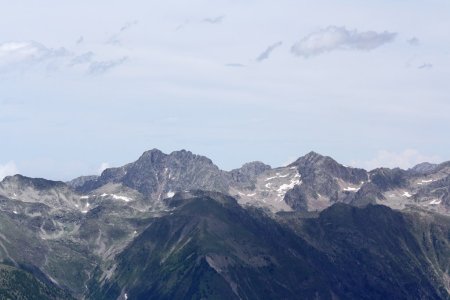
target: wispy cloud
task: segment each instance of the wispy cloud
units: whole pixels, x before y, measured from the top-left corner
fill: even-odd
[[[18,169],[16,165],[13,161],[11,161],[7,163],[2,165],[1,163],[0,166],[0,180],[2,180],[7,176],[14,175],[19,173]]]
[[[63,47],[57,48],[51,48],[35,41],[27,42],[18,42],[12,41],[10,42],[0,43],[0,72],[5,74],[18,71],[27,71],[33,67],[43,65],[46,71],[50,70],[63,72],[74,66],[82,66],[81,70],[93,75],[100,75],[124,63],[129,58],[125,56],[119,58],[107,60],[97,57],[96,53],[89,51],[79,54],[73,51],[70,51]],[[132,26],[128,24],[126,27]]]
[[[133,20],[135,21],[128,22],[123,25],[120,29],[121,32],[127,31],[128,30],[139,23],[137,20]]]
[[[418,66],[418,69],[425,70],[434,68],[432,67],[434,66],[430,63],[423,63],[422,65]]]
[[[272,53],[275,49],[283,45],[282,41],[279,41],[267,47],[256,59],[259,62],[263,61],[269,58]]]
[[[218,24],[222,22],[225,18],[225,15],[220,15],[222,16],[218,16],[213,18],[207,18],[203,19],[203,22],[211,24]]]
[[[122,58],[104,61],[95,61],[90,64],[88,71],[89,74],[94,75],[98,75],[103,74],[118,66],[123,64],[128,58],[126,57],[122,57]]]
[[[93,60],[94,56],[94,53],[91,51],[84,53],[76,56],[72,59],[70,65],[72,66],[89,63]]]
[[[105,170],[109,168],[110,168],[110,164],[106,162],[103,162],[99,167],[97,170],[97,174],[100,174]]]
[[[84,42],[84,38],[85,37],[81,36],[77,39],[76,44],[77,45],[79,45],[83,43]]]
[[[407,42],[409,45],[414,46],[418,46],[420,45],[420,41],[417,37],[413,37],[409,39],[408,38]]]
[[[387,167],[392,168],[399,167],[405,169],[407,169],[424,162],[437,163],[441,161],[440,156],[433,156],[425,155],[414,149],[408,149],[401,152],[393,152],[384,150],[379,151],[375,157],[366,161],[354,161],[350,164],[356,167],[361,167],[365,168],[369,170],[381,167]]]
[[[224,65],[227,67],[241,68],[246,67],[244,64],[239,63],[228,63]]]
[[[124,33],[129,30],[133,27],[137,25],[138,25],[139,22],[137,20],[133,20],[135,21],[128,22],[123,25],[120,29],[119,32],[113,34],[106,40],[105,44],[109,45],[113,45],[116,46],[121,45],[121,38]]]
[[[4,105],[13,106],[20,105],[24,104],[24,100],[20,100],[9,98],[5,98],[7,99],[1,99],[0,101],[0,105]]]
[[[55,49],[47,47],[42,44],[33,41],[25,42],[9,41],[11,42],[0,43],[0,71],[4,71],[9,69],[13,69],[30,67],[37,64],[61,58],[69,55],[69,51],[62,47]]]
[[[178,25],[175,29],[175,31],[177,31],[181,30],[187,26],[190,22],[190,20],[185,20],[184,22]]]
[[[336,50],[351,50],[370,51],[394,40],[397,34],[388,31],[380,32],[370,31],[360,32],[356,30],[349,30],[344,27],[330,26],[326,28],[310,34],[293,45],[291,49],[292,53],[297,56],[308,57],[314,56],[329,52]]]

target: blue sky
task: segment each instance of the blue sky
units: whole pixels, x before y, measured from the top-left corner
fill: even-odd
[[[261,160],[274,166],[283,165],[312,150],[331,156],[344,164],[370,168],[381,166],[400,166],[406,168],[422,161],[440,162],[449,159],[450,142],[446,137],[450,128],[450,84],[450,2],[446,0],[416,1],[313,1],[291,0],[145,1],[0,1],[0,177],[18,172],[30,176],[66,180],[76,176],[97,173],[106,166],[118,166],[134,160],[145,150],[158,148],[166,152],[183,149],[208,156],[223,169],[233,169],[250,160]]]

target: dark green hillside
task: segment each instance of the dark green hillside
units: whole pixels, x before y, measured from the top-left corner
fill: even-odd
[[[113,299],[126,294],[129,299],[395,299],[449,299],[445,284],[445,271],[449,261],[449,221],[440,219],[440,225],[421,226],[410,221],[410,217],[381,206],[369,206],[362,209],[340,204],[323,211],[318,218],[300,218],[294,213],[281,216],[283,226],[259,211],[242,209],[232,198],[212,193],[200,193],[191,199],[174,199],[172,204],[177,206],[171,214],[154,220],[141,235],[118,256],[114,276],[99,283],[91,282],[91,299]],[[424,241],[419,238],[421,230],[428,230],[432,226],[438,226],[439,237],[434,239],[435,245],[426,250],[425,244],[433,241],[433,234]],[[100,281],[102,272],[98,272],[96,279]]]
[[[37,300],[56,299],[54,300],[74,299],[68,293],[49,283],[45,283],[39,280],[29,273],[7,265],[0,264],[0,299],[5,300],[9,299],[14,300]]]

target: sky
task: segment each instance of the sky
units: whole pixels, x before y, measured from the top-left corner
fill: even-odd
[[[446,0],[365,0],[319,0],[315,1],[289,0],[268,1],[264,0],[170,0],[164,1],[70,0],[10,1],[0,0],[0,178],[17,173],[57,180],[67,180],[81,175],[98,174],[107,167],[119,166],[135,160],[146,150],[157,148],[167,153],[182,149],[210,157],[221,169],[229,170],[258,159],[275,167],[285,165],[312,150],[332,157],[343,164],[370,169],[383,166],[408,168],[422,161],[437,162],[450,160],[450,141],[447,137],[450,127],[450,2]]]

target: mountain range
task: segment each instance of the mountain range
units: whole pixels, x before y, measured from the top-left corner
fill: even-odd
[[[450,162],[439,164],[422,163],[408,170],[381,168],[369,171],[345,166],[326,156],[311,152],[286,166],[274,168],[261,162],[251,162],[231,171],[221,170],[208,158],[183,150],[166,154],[156,149],[145,152],[136,161],[120,167],[107,169],[99,176],[83,176],[67,182],[52,181],[18,175],[6,177],[0,184],[0,295],[6,299],[365,299],[450,299]]]

